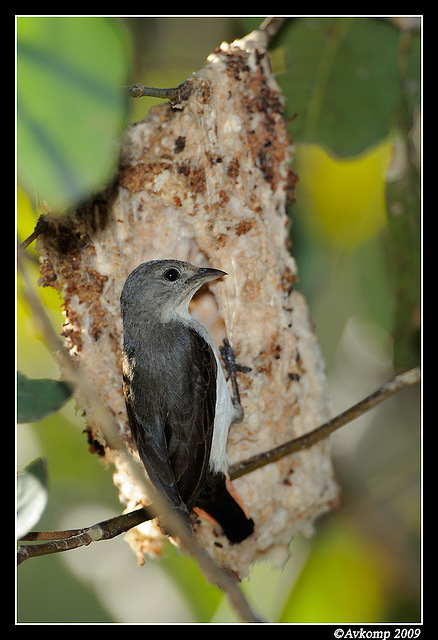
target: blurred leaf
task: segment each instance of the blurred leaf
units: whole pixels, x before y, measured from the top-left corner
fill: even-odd
[[[296,160],[296,169],[300,177],[297,190],[297,197],[308,219],[313,225],[320,236],[332,246],[347,249],[354,249],[377,235],[386,224],[385,189],[385,175],[392,153],[392,142],[386,141],[361,155],[345,159],[333,158],[317,145],[299,145]]]
[[[394,337],[395,341],[394,362],[397,369],[405,369],[417,365],[421,356],[421,303],[420,298],[421,284],[421,113],[418,107],[420,84],[419,79],[420,69],[418,37],[408,33],[404,39],[400,54],[400,70],[403,95],[396,115],[397,133],[394,157],[389,171],[386,191],[389,227],[388,244],[391,266],[396,282],[397,305],[394,321]]]
[[[327,623],[372,622],[381,621],[385,599],[384,592],[386,581],[390,579],[390,562],[386,563],[375,547],[372,540],[368,541],[365,536],[361,536],[347,520],[339,518],[319,533],[317,542],[302,573],[292,591],[286,604],[279,622],[323,622]]]
[[[102,17],[20,17],[17,21],[17,72],[18,172],[20,182],[31,196],[46,200],[51,208],[62,209],[83,197],[92,190],[101,186],[108,178],[115,162],[117,151],[116,141],[126,122],[127,99],[122,90],[128,76],[129,54],[124,32],[116,20]]]
[[[39,458],[28,465],[23,472],[19,473],[17,479],[17,538],[21,537],[31,530],[39,520],[47,504],[47,469],[45,459]]]
[[[296,142],[316,143],[329,149],[339,156],[355,155],[376,144],[388,136],[393,119],[394,110],[400,98],[397,60],[399,36],[396,29],[382,20],[367,18],[344,17],[340,18],[303,18],[289,21],[279,35],[275,45],[284,46],[288,72],[279,76],[278,80],[287,100],[288,116],[298,115],[293,122],[293,137]]]
[[[21,373],[17,371],[17,399],[18,403],[17,416],[19,423],[32,422],[40,420],[49,414],[59,410],[70,397],[72,393],[71,386],[63,381],[58,381],[47,379],[30,379]]]
[[[394,317],[394,365],[398,371],[417,365],[421,359],[421,214],[419,178],[414,172],[409,172],[405,184],[397,183],[389,184],[387,192],[389,216],[388,256],[391,262],[390,269],[396,282],[395,289],[396,307]]]

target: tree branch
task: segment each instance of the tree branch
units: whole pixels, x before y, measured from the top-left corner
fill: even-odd
[[[420,381],[420,368],[416,367],[397,376],[358,403],[314,430],[302,436],[261,454],[254,456],[235,465],[230,468],[230,478],[235,479],[273,462],[286,455],[311,447],[321,440],[326,438],[338,429],[362,415],[395,393],[415,384]],[[33,541],[50,540],[45,544],[20,546],[18,550],[18,564],[29,558],[68,550],[88,545],[92,542],[111,539],[146,521],[155,517],[159,511],[149,504],[149,506],[118,516],[83,529],[63,531],[32,532],[21,538],[22,541]]]
[[[30,532],[21,538],[22,541],[33,541],[50,540],[49,544],[29,545],[21,546],[18,550],[18,564],[29,557],[45,555],[75,548],[82,546],[86,546],[92,542],[100,540],[107,540],[113,538],[146,521],[156,516],[153,506],[149,505],[148,507],[144,507],[125,514],[120,515],[83,529],[41,532]],[[64,545],[64,541],[69,541],[65,544]]]
[[[276,461],[286,455],[311,447],[321,440],[326,438],[338,429],[362,415],[395,393],[418,382],[420,378],[420,368],[416,367],[395,377],[368,396],[342,413],[310,432],[268,451],[256,455],[232,466],[229,471],[232,480],[242,476],[254,470]]]
[[[17,556],[18,564],[29,558],[75,549],[83,546],[87,546],[92,542],[111,539],[148,520],[156,517],[157,513],[151,505],[99,523],[83,529],[52,532],[35,532],[27,534],[21,540],[51,540],[43,544],[21,545],[18,549]],[[171,528],[181,540],[183,548],[196,559],[204,576],[226,593],[231,603],[245,622],[264,622],[261,618],[253,612],[242,593],[229,575],[220,567],[215,564],[205,550],[200,547],[193,536],[189,534],[177,515],[170,516],[167,512],[165,521],[171,520]]]
[[[155,517],[150,507],[139,509],[129,513],[104,521],[83,529],[64,531],[42,532],[32,532],[23,537],[22,540],[45,540],[49,539],[50,541],[44,544],[23,545],[18,548],[18,564],[31,557],[46,555],[89,545],[92,542],[111,539],[148,519]]]
[[[177,105],[183,101],[187,100],[193,91],[193,82],[189,79],[188,79],[176,87],[172,88],[162,88],[146,87],[139,82],[126,88],[129,96],[134,98],[143,97],[155,97],[169,100],[173,106]]]

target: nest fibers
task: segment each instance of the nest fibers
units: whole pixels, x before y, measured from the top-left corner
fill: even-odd
[[[122,328],[118,298],[127,275],[141,262],[155,259],[174,258],[224,270],[230,275],[195,297],[190,311],[207,327],[217,347],[227,336],[241,364],[251,367],[251,373],[238,375],[245,417],[242,423],[232,425],[227,445],[230,465],[309,432],[330,417],[330,403],[322,358],[303,297],[293,288],[298,272],[288,249],[287,198],[292,199],[296,178],[290,169],[291,149],[283,113],[283,98],[271,71],[264,34],[259,31],[231,44],[223,43],[188,81],[188,97],[175,106],[167,103],[154,107],[143,121],[128,127],[123,139],[118,170],[110,186],[74,212],[64,216],[48,215],[46,230],[38,239],[42,284],[57,287],[63,295],[66,321],[63,330],[65,341],[83,377],[112,414],[123,439],[136,455],[128,424],[121,384]],[[195,527],[197,539],[219,563],[241,576],[248,575],[250,563],[268,557],[278,563],[285,559],[291,539],[297,532],[309,532],[316,517],[336,504],[338,489],[333,473],[327,440],[308,449],[285,457],[236,480],[235,485],[255,523],[255,533],[241,544],[230,545],[219,528],[202,519]],[[91,404],[78,390],[77,403],[85,411],[90,447],[115,467],[114,482],[128,511],[151,501],[133,475],[129,464],[106,439]],[[165,538],[152,522],[131,530],[126,537],[140,560],[144,554],[160,554]]]

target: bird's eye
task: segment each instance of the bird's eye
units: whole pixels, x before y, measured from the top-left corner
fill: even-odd
[[[164,276],[167,280],[172,282],[177,280],[180,276],[180,275],[179,271],[175,268],[170,268],[164,272]]]

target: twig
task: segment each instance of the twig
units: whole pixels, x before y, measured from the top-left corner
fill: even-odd
[[[143,97],[155,97],[169,100],[173,106],[177,105],[183,101],[187,100],[193,90],[193,82],[189,79],[188,79],[176,87],[170,88],[162,88],[146,87],[139,82],[126,88],[129,96],[134,98]]]
[[[147,520],[152,518],[156,515],[151,507],[139,509],[96,524],[86,528],[82,529],[62,531],[40,532],[32,532],[20,539],[28,541],[51,540],[44,544],[21,545],[18,549],[18,564],[31,557],[46,555],[89,545],[92,542],[111,539],[123,533]]]
[[[256,455],[232,466],[229,471],[231,480],[235,479],[266,465],[276,461],[286,455],[311,447],[321,440],[326,438],[335,431],[368,411],[395,393],[420,381],[420,368],[416,367],[395,377],[368,396],[342,413],[310,432],[268,451]]]
[[[29,541],[56,540],[69,539],[81,535],[90,530],[99,528],[103,534],[99,539],[110,539],[150,519],[154,518],[157,514],[152,504],[148,506],[140,508],[125,514],[120,515],[83,529],[76,529],[55,531],[37,532],[30,532],[20,538],[20,541]],[[93,541],[96,539],[93,533]]]
[[[129,96],[134,98],[143,97],[154,97],[166,99],[175,99],[176,95],[176,87],[172,88],[161,88],[147,87],[139,83],[135,83],[137,84],[132,85],[127,88],[128,94]]]
[[[127,87],[127,92],[129,96],[133,98],[146,97],[154,97],[164,99],[168,99],[173,106],[178,106],[182,102],[188,99],[193,90],[193,82],[188,79],[176,87],[166,88],[149,87],[139,83],[134,84]],[[263,31],[266,35],[268,41],[272,39],[278,32],[286,19],[283,17],[267,17],[261,24],[257,30]]]
[[[38,218],[37,223],[33,232],[25,240],[20,243],[20,247],[23,249],[27,248],[36,238],[48,228],[48,224],[45,218],[44,214]]]
[[[88,545],[93,542],[111,539],[148,520],[156,517],[157,513],[151,505],[96,524],[84,529],[50,532],[35,532],[27,534],[21,540],[51,540],[43,544],[20,545],[17,552],[18,564],[29,558],[65,551]],[[201,548],[194,538],[179,521],[179,517],[166,515],[167,524],[180,540],[185,551],[194,556],[205,576],[228,595],[231,603],[246,622],[264,622],[261,618],[254,613],[238,587],[226,572],[214,564],[205,550]]]
[[[393,394],[418,382],[420,378],[420,368],[414,368],[397,376],[361,401],[352,407],[309,433],[297,438],[269,451],[257,455],[233,466],[230,470],[231,480],[240,477],[270,463],[274,462],[286,455],[311,447],[338,429],[362,415]],[[61,531],[31,532],[21,538],[21,541],[36,541],[47,540],[60,542],[59,544],[49,543],[45,545],[30,545],[19,547],[19,563],[30,557],[63,551],[89,544],[94,541],[110,539],[156,516],[158,510],[150,506],[118,516],[84,529]]]
[[[262,23],[257,30],[264,31],[266,34],[269,42],[277,34],[284,23],[286,19],[285,17],[267,17]]]

